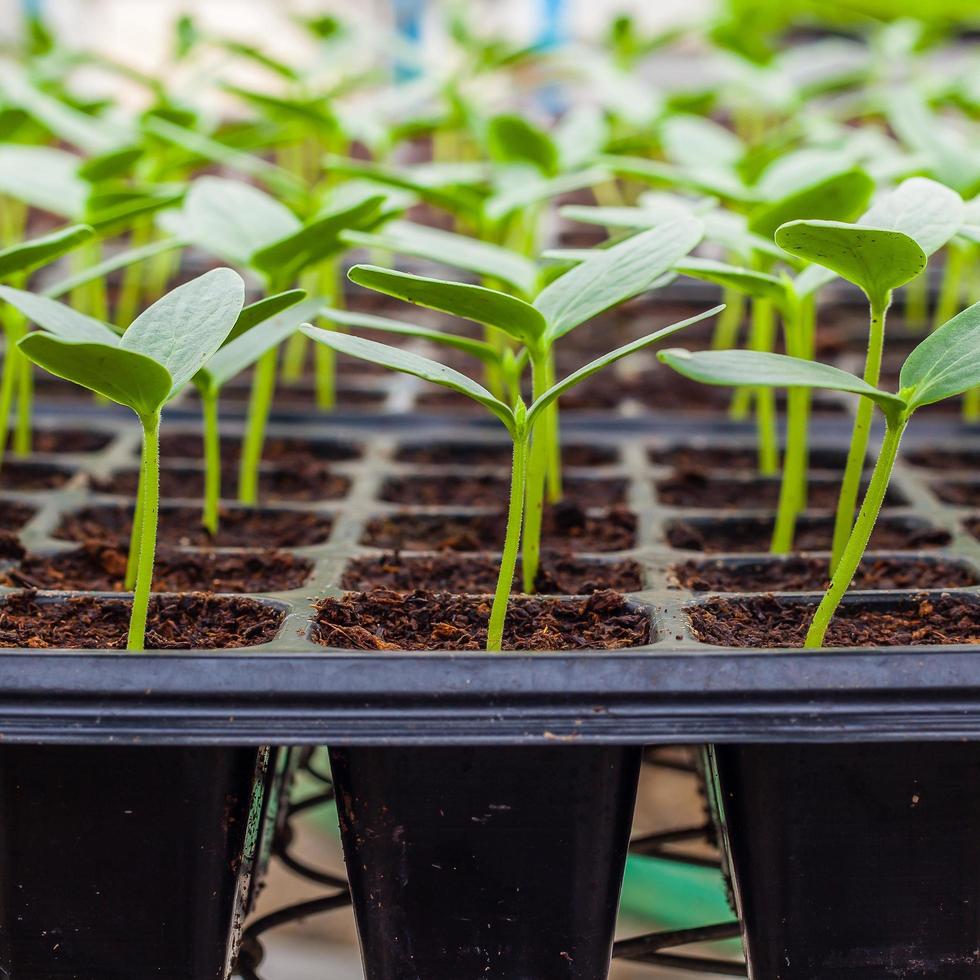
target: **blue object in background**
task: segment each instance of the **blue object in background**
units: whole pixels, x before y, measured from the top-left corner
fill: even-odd
[[[550,48],[558,46],[566,40],[565,33],[565,26],[566,0],[540,0],[541,6],[541,25],[537,45],[541,48]]]
[[[426,4],[426,0],[393,0],[396,31],[399,39],[406,48],[415,55],[414,59],[409,60],[398,56],[395,65],[395,77],[397,81],[404,82],[417,78],[420,74],[421,51]]]

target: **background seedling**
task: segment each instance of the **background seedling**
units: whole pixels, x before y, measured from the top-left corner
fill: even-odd
[[[776,388],[809,387],[857,393],[882,410],[886,424],[885,434],[862,505],[832,575],[830,587],[818,607],[806,635],[805,647],[821,647],[828,627],[863,558],[885,497],[904,431],[916,409],[959,395],[980,383],[980,304],[973,305],[946,323],[915,348],[901,367],[898,393],[891,394],[878,389],[859,378],[834,367],[783,355],[750,351],[702,352],[692,353],[685,350],[659,351],[659,359],[690,379],[717,385],[765,385]]]
[[[159,496],[159,431],[162,408],[195,376],[221,346],[242,311],[245,293],[242,278],[230,269],[216,269],[171,292],[141,314],[120,338],[108,326],[48,299],[2,288],[0,294],[36,321],[54,330],[33,332],[19,341],[20,350],[32,361],[56,376],[73,382],[133,410],[139,419],[143,436],[140,477],[134,528],[139,540],[135,587],[127,647],[130,651],[143,651],[156,545]]]
[[[302,328],[307,336],[340,352],[443,386],[471,398],[489,411],[505,426],[513,441],[513,454],[507,522],[500,568],[488,628],[487,651],[501,650],[507,607],[523,537],[527,549],[527,526],[524,520],[525,501],[530,489],[526,484],[533,446],[533,432],[547,408],[565,392],[607,366],[670,335],[687,326],[720,312],[718,307],[699,315],[666,327],[594,360],[559,382],[541,391],[528,409],[519,395],[511,405],[503,402],[473,379],[432,359],[362,338],[348,336],[307,325]]]

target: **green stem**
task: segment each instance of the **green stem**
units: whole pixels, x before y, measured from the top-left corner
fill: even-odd
[[[904,314],[907,327],[911,330],[920,331],[925,330],[928,324],[928,273],[924,270],[906,285],[904,291]]]
[[[10,432],[10,420],[13,404],[15,386],[20,374],[19,364],[20,360],[24,359],[24,355],[17,349],[12,330],[5,328],[6,350],[0,382],[0,437],[0,468],[2,465]]]
[[[778,441],[776,427],[775,391],[771,388],[760,387],[752,390],[756,408],[756,421],[758,448],[759,471],[762,476],[777,475],[779,466]],[[771,352],[774,346],[776,325],[775,310],[771,301],[757,298],[752,301],[752,322],[749,345],[752,350]]]
[[[933,330],[945,323],[954,316],[958,311],[965,269],[966,250],[952,243],[946,249],[946,260],[933,320]]]
[[[22,457],[27,456],[31,453],[33,444],[32,427],[34,379],[33,372],[33,364],[29,359],[18,352],[17,361],[18,375],[17,415],[13,443],[13,452],[15,456]]]
[[[494,598],[489,621],[486,650],[490,652],[501,651],[508,603],[513,585],[520,543],[522,527],[527,463],[527,439],[523,430],[519,430],[515,435],[506,533]]]
[[[143,506],[145,475],[143,467],[141,466],[136,494],[124,583],[126,591],[133,591],[136,585],[138,561],[140,552],[140,544],[143,528]]]
[[[205,480],[202,525],[212,537],[217,534],[219,523],[219,505],[221,493],[221,455],[218,404],[218,391],[210,386],[206,387],[202,386],[200,390],[204,428],[203,433],[203,442],[205,465]]]
[[[526,506],[524,517],[522,560],[523,592],[533,594],[539,568],[545,485],[549,456],[546,428],[539,419],[531,436],[526,481]],[[533,399],[537,399],[548,389],[546,356],[543,351],[531,352]]]
[[[547,497],[549,502],[556,503],[560,501],[563,495],[562,465],[558,398],[544,410],[542,420],[548,451],[547,486]],[[553,348],[548,351],[546,363],[546,389],[553,387],[556,382],[556,372]]]
[[[137,262],[127,266],[124,270],[115,311],[115,323],[124,328],[133,322],[138,315],[146,270],[142,263]],[[153,227],[152,220],[142,220],[134,226],[129,243],[129,249],[143,248],[149,244],[153,236]]]
[[[833,575],[830,586],[820,603],[813,617],[804,642],[805,648],[821,648],[830,623],[856,573],[865,552],[886,494],[907,419],[896,420],[889,420],[881,450],[858,516]]]
[[[713,350],[727,350],[735,347],[738,342],[738,333],[744,316],[745,300],[744,294],[727,286],[723,291],[722,301],[726,307],[718,317],[711,345]]]
[[[278,350],[274,348],[261,356],[256,364],[253,380],[240,462],[238,496],[240,503],[254,506],[258,501],[258,479],[265,438],[265,433],[276,385],[277,359]]]
[[[830,569],[832,573],[836,570],[852,531],[854,517],[867,451],[874,408],[874,402],[862,396],[858,405],[835,517]],[[870,318],[869,341],[863,378],[868,384],[877,387],[879,380],[884,340],[886,315],[891,301],[890,291],[883,296],[870,296]]]
[[[317,407],[323,411],[330,411],[336,406],[336,353],[326,345],[318,344],[315,347],[314,362],[316,397]],[[324,262],[319,272],[319,295],[323,297],[328,305],[344,308],[344,293],[340,275],[339,261],[335,258]],[[337,324],[321,321],[321,326],[327,329],[337,329]]]
[[[159,502],[159,437],[160,415],[158,411],[153,417],[141,418],[143,429],[143,448],[141,464],[141,471],[143,486],[142,504],[143,514],[136,582],[127,646],[128,651],[142,652],[144,648],[147,615],[154,568]]]

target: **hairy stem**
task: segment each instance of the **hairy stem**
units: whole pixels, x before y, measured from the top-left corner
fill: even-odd
[[[526,507],[524,515],[524,526],[522,556],[523,592],[530,594],[534,592],[540,561],[540,547],[543,517],[545,484],[549,458],[546,426],[540,418],[531,435],[526,478]],[[531,352],[533,395],[535,400],[548,390],[547,380],[548,374],[545,353]]]
[[[889,420],[881,450],[858,516],[833,575],[830,586],[820,603],[811,622],[804,643],[806,648],[818,648],[822,646],[829,625],[854,577],[865,552],[887,491],[906,421],[896,421]]]
[[[203,432],[203,442],[205,466],[205,477],[202,525],[212,537],[217,534],[219,523],[219,507],[221,492],[221,457],[218,403],[218,392],[209,386],[201,386],[200,391],[204,427]]]
[[[262,355],[256,363],[240,460],[238,498],[241,503],[254,506],[258,501],[258,479],[265,438],[265,434],[276,385],[278,352],[275,348]]]
[[[858,405],[835,517],[830,569],[832,573],[836,570],[852,530],[855,512],[867,451],[875,403],[863,396]],[[891,301],[891,293],[887,292],[884,296],[870,296],[870,318],[869,341],[863,378],[868,384],[877,387],[879,381],[884,339],[886,314]]]
[[[131,530],[124,584],[127,591],[134,590],[136,583],[138,562],[140,551],[140,543],[143,526],[143,507],[145,472],[141,464],[139,475],[134,507],[133,521]]]
[[[506,533],[494,598],[489,621],[486,650],[492,652],[501,650],[507,609],[514,578],[521,540],[527,461],[527,440],[524,431],[519,431],[515,435]]]
[[[563,492],[561,444],[560,438],[558,398],[543,411],[542,423],[545,428],[544,432],[548,445],[547,496],[549,502],[556,503],[561,500]],[[553,387],[556,382],[555,360],[553,349],[548,350],[546,366],[546,389]]]
[[[127,646],[128,651],[142,652],[144,648],[147,615],[154,568],[159,504],[159,437],[160,415],[157,413],[150,417],[141,419],[143,427],[143,449],[141,462],[143,515],[136,580]]]

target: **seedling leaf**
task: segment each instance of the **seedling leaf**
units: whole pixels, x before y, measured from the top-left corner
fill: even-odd
[[[120,338],[108,325],[99,320],[77,312],[70,307],[47,297],[5,286],[0,286],[0,297],[13,306],[39,327],[67,341],[101,343],[115,346]]]
[[[904,363],[900,373],[900,386],[902,390],[911,389],[909,404],[913,408],[934,403],[964,392],[980,384],[980,302],[963,311],[937,329],[914,349]]]
[[[688,257],[675,265],[675,271],[680,274],[728,287],[752,297],[771,300],[777,303],[784,303],[787,299],[787,287],[784,281],[770,274],[747,269],[712,260],[695,257]]]
[[[86,182],[77,176],[78,157],[68,152],[50,147],[7,144],[0,147],[0,192],[44,211],[70,219],[79,219],[83,214],[90,187]]]
[[[957,193],[944,185],[928,178],[913,177],[903,181],[898,187],[877,199],[860,220],[860,224],[903,232],[915,240],[928,257],[948,242],[958,231],[963,221],[965,210],[963,201]]]
[[[294,289],[268,296],[244,307],[225,341],[225,346],[259,324],[294,306],[306,297],[307,293],[302,289]]]
[[[502,163],[515,163],[532,165],[549,178],[557,173],[559,165],[559,150],[549,135],[520,116],[511,114],[501,114],[489,120],[486,133],[488,151],[492,159]]]
[[[93,235],[93,229],[86,225],[74,225],[22,243],[0,251],[0,277],[4,278],[16,273],[25,272],[51,262],[60,256],[70,251]]]

